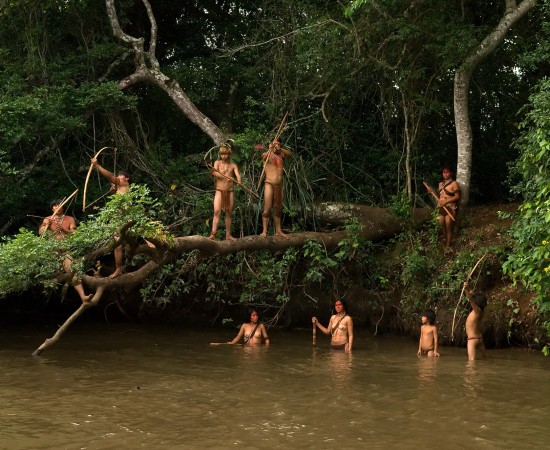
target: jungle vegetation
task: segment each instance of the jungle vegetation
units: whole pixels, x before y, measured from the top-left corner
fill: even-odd
[[[514,282],[533,291],[543,322],[550,306],[549,166],[550,138],[548,62],[550,54],[549,0],[359,0],[343,2],[320,0],[188,0],[3,0],[0,5],[0,187],[1,260],[0,295],[7,297],[37,289],[52,290],[64,281],[53,244],[35,233],[53,198],[64,198],[79,187],[80,195],[66,209],[79,220],[79,229],[63,243],[85,285],[101,293],[122,290],[139,298],[142,310],[169,308],[201,302],[209,305],[213,320],[222,319],[224,307],[235,303],[261,304],[275,321],[296,294],[316,305],[323,291],[337,296],[359,284],[378,302],[397,286],[425,292],[424,306],[458,288],[471,266],[487,249],[459,254],[445,280],[421,279],[434,260],[437,229],[420,236],[411,225],[411,207],[433,207],[421,181],[437,182],[443,163],[457,168],[457,178],[463,188],[462,213],[470,203],[521,202],[507,245],[492,251],[494,264]],[[217,156],[217,146],[231,138],[234,142],[233,160],[239,165],[246,188],[256,190],[262,167],[260,156],[287,112],[288,118],[280,141],[295,154],[285,167],[284,228],[296,234],[288,244],[272,239],[243,241],[239,244],[207,241],[212,213],[212,182],[207,165]],[[378,221],[390,212],[404,252],[399,274],[375,261],[383,252],[353,211],[353,205],[371,206]],[[81,210],[81,194],[91,158],[106,146],[98,159],[109,171],[128,170],[136,186],[126,200],[109,196],[109,184],[94,172],[87,187],[89,208]],[[238,188],[233,228],[239,237],[258,234],[262,202]],[[127,247],[126,268],[138,277],[107,278],[116,230]],[[338,221],[327,219],[319,205],[327,201],[348,210]],[[400,300],[408,312],[422,307],[411,293]],[[156,244],[155,251],[143,243],[143,237]]]

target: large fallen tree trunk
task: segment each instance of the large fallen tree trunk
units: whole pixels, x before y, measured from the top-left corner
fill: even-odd
[[[268,250],[274,252],[283,251],[291,247],[302,247],[308,240],[316,240],[322,243],[327,250],[335,249],[348,234],[347,230],[331,232],[301,232],[288,235],[288,239],[277,237],[246,236],[235,241],[214,241],[202,236],[189,236],[175,238],[173,246],[168,247],[159,242],[155,242],[157,248],[153,249],[145,244],[131,251],[137,254],[147,254],[152,259],[133,272],[125,274],[113,279],[106,277],[83,276],[82,282],[96,292],[90,302],[81,305],[66,321],[51,338],[46,339],[35,351],[32,355],[37,356],[56,343],[72,323],[83,313],[100,302],[105,293],[118,289],[129,291],[140,286],[164,265],[173,262],[185,253],[196,251],[196,256],[185,263],[194,268],[197,262],[204,258],[220,256],[243,251]],[[390,210],[360,205],[327,203],[316,206],[317,217],[321,222],[341,225],[351,218],[356,218],[362,226],[358,234],[370,241],[378,241],[389,238],[404,230],[405,225],[393,215]],[[412,211],[412,226],[419,227],[431,217],[431,210],[417,208]]]

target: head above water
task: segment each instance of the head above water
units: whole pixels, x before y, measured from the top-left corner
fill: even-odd
[[[434,311],[430,309],[428,309],[422,312],[422,318],[426,317],[427,322],[429,325],[433,325],[435,323],[436,315]]]
[[[260,321],[260,317],[259,313],[257,309],[253,307],[252,307],[248,309],[248,318],[249,318],[251,322],[258,322]]]

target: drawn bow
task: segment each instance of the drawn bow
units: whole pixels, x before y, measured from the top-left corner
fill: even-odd
[[[90,163],[90,166],[86,177],[83,194],[83,207],[82,211],[85,212],[86,208],[86,200],[87,188],[90,176],[93,169],[93,163]],[[99,156],[103,150],[111,148],[112,149],[116,152],[117,149],[114,147],[102,147],[91,159],[95,159]]]
[[[467,284],[470,280],[473,274],[479,265],[485,258],[488,254],[488,251],[481,256],[472,269],[469,273],[464,283],[454,312],[452,325],[451,332],[451,338],[453,342],[454,340],[455,321],[457,312],[460,302],[464,293],[466,282]]]

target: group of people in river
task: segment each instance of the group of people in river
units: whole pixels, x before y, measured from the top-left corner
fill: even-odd
[[[333,350],[339,350],[348,353],[352,352],[354,336],[352,317],[347,313],[347,306],[345,300],[337,299],[334,304],[334,313],[331,317],[327,327],[323,326],[315,316],[311,318],[314,329],[319,329],[326,335],[331,335],[330,347]],[[469,282],[464,282],[464,290],[472,309],[467,318],[466,323],[467,346],[468,360],[478,360],[480,355],[485,358],[485,347],[482,332],[482,322],[487,301],[486,295],[479,293],[475,293],[470,289]],[[249,322],[243,323],[236,337],[232,340],[225,343],[211,343],[211,345],[227,344],[231,345],[240,344],[247,346],[253,346],[270,345],[270,340],[265,326],[260,320],[257,308],[250,308],[249,313]],[[428,309],[422,313],[419,344],[417,356],[440,357],[439,349],[438,329],[435,323],[435,311]]]
[[[327,327],[325,327],[318,321],[317,317],[312,317],[313,326],[317,328],[327,335],[331,335],[330,347],[334,350],[340,350],[351,353],[353,345],[353,321],[351,317],[346,311],[347,309],[345,301],[340,299],[335,301],[334,306],[335,313],[331,316]],[[241,343],[246,346],[259,346],[263,344],[270,346],[270,340],[265,325],[260,322],[259,313],[256,308],[249,309],[249,322],[242,324],[236,337],[232,340],[225,343],[210,343],[214,345],[228,344],[232,345]]]
[[[480,355],[485,358],[485,346],[483,341],[482,328],[482,322],[484,314],[484,310],[487,304],[487,299],[485,295],[481,293],[475,293],[470,289],[469,282],[464,282],[464,291],[468,299],[472,309],[466,320],[467,351],[469,360],[476,360]],[[430,309],[422,312],[419,344],[417,354],[418,356],[439,357],[440,355],[438,347],[438,329],[435,323],[435,312]]]
[[[292,156],[290,151],[282,147],[278,139],[269,144],[268,150],[262,154],[263,168],[261,179],[265,173],[262,219],[262,231],[260,236],[267,237],[268,233],[270,213],[272,212],[276,237],[289,238],[282,230],[281,223],[283,195],[284,160]],[[234,184],[243,185],[238,167],[231,159],[232,148],[229,142],[219,147],[219,158],[215,162],[210,172],[215,181],[214,212],[209,239],[215,240],[222,211],[225,213],[225,240],[235,241],[231,231],[234,202]],[[442,180],[438,186],[439,195],[433,194],[438,200],[438,217],[443,233],[443,240],[445,252],[450,248],[454,222],[457,216],[460,191],[458,183],[453,179],[451,167],[445,166],[442,171]],[[327,335],[331,335],[331,349],[351,352],[353,345],[353,320],[346,312],[345,301],[337,300],[334,305],[335,314],[331,316],[327,327],[323,326],[316,317],[311,318],[313,325]],[[468,338],[468,354],[470,359],[476,359],[478,350],[484,354],[485,350],[481,333],[481,323],[486,300],[484,296],[472,293],[465,285],[465,291],[469,299],[472,310],[466,322],[466,330]],[[57,239],[61,240],[76,230],[76,220],[66,214],[61,200],[56,200],[51,203],[52,214],[44,219],[39,229],[41,235],[48,231]],[[245,345],[260,345],[263,341],[268,346],[270,341],[264,324],[260,323],[258,311],[253,309],[250,314],[250,322],[242,325],[237,336],[227,344],[236,344],[242,339]],[[433,356],[438,357],[438,334],[433,311],[429,310],[423,313],[418,355]],[[95,156],[90,162],[111,184],[111,190],[116,194],[126,194],[130,187],[130,175],[122,170],[115,174],[102,167]],[[115,269],[109,278],[115,278],[123,274],[123,249],[121,244],[114,248]],[[89,302],[93,296],[86,293],[82,284],[73,276],[72,283],[83,303]],[[71,256],[66,254],[63,260],[63,269],[67,274],[71,274]]]

